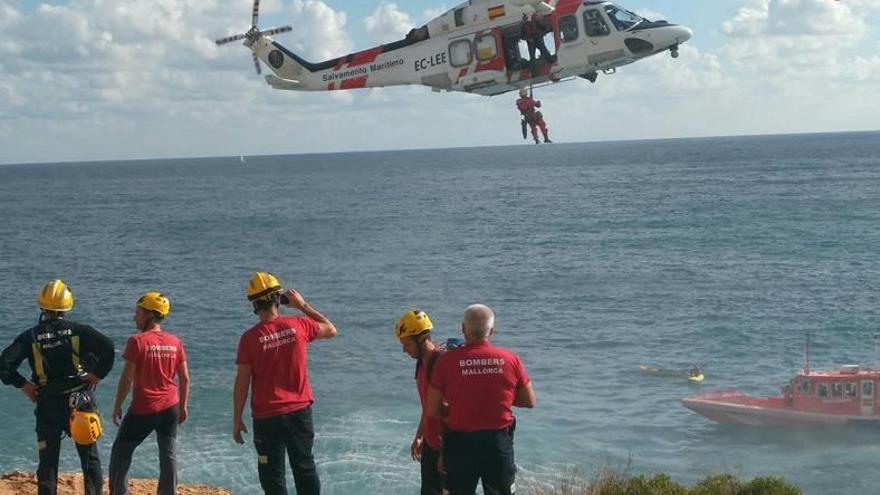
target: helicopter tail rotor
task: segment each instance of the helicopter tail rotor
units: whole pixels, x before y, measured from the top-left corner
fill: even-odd
[[[247,32],[230,36],[216,40],[215,43],[220,46],[233,42],[241,40],[245,40],[245,46],[252,48],[257,41],[266,36],[271,36],[292,31],[292,26],[286,26],[264,30],[260,30],[258,26],[259,16],[260,0],[254,0],[252,15],[252,26]],[[261,74],[261,68],[259,59],[256,52],[252,52],[255,69],[257,74]]]

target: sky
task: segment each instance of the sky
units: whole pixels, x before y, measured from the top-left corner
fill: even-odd
[[[428,88],[414,86],[327,93],[306,93],[271,90],[253,70],[249,50],[235,43],[218,48],[212,40],[248,29],[252,0],[0,0],[0,164],[180,157],[254,155],[522,144],[514,94],[489,98],[457,93],[434,93]],[[696,36],[681,49],[680,59],[659,55],[601,76],[595,85],[580,79],[537,90],[554,141],[563,142],[867,130],[880,129],[880,0],[622,0],[619,4],[653,19],[662,18],[691,27]],[[405,32],[456,4],[439,0],[388,1],[384,0],[263,0],[261,28],[290,24],[294,30],[275,39],[311,61],[320,61],[402,37]]]

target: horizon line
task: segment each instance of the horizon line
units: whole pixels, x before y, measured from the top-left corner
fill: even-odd
[[[483,149],[517,147],[535,147],[531,144],[502,144],[500,145],[487,145],[457,146],[437,148],[400,148],[378,149],[357,149],[353,150],[293,153],[251,154],[218,155],[168,156],[100,159],[96,160],[38,161],[30,162],[0,162],[0,167],[13,166],[45,165],[94,164],[126,163],[156,161],[191,160],[201,160],[242,157],[247,158],[259,158],[326,155],[363,154],[397,152],[410,152],[467,149]],[[727,138],[788,137],[799,136],[822,135],[869,134],[880,133],[880,129],[868,130],[788,132],[756,134],[740,134],[678,137],[644,138],[639,139],[633,138],[608,139],[595,141],[555,142],[551,146],[613,143],[667,141],[704,140]]]

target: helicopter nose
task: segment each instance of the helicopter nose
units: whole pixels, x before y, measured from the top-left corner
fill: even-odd
[[[683,43],[689,40],[693,37],[693,32],[689,27],[678,25],[673,27],[674,31],[673,34],[678,44]]]

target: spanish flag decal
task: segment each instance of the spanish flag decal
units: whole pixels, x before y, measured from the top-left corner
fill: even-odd
[[[504,17],[506,14],[505,6],[500,4],[499,6],[495,6],[488,9],[489,20],[493,20],[500,17]]]

